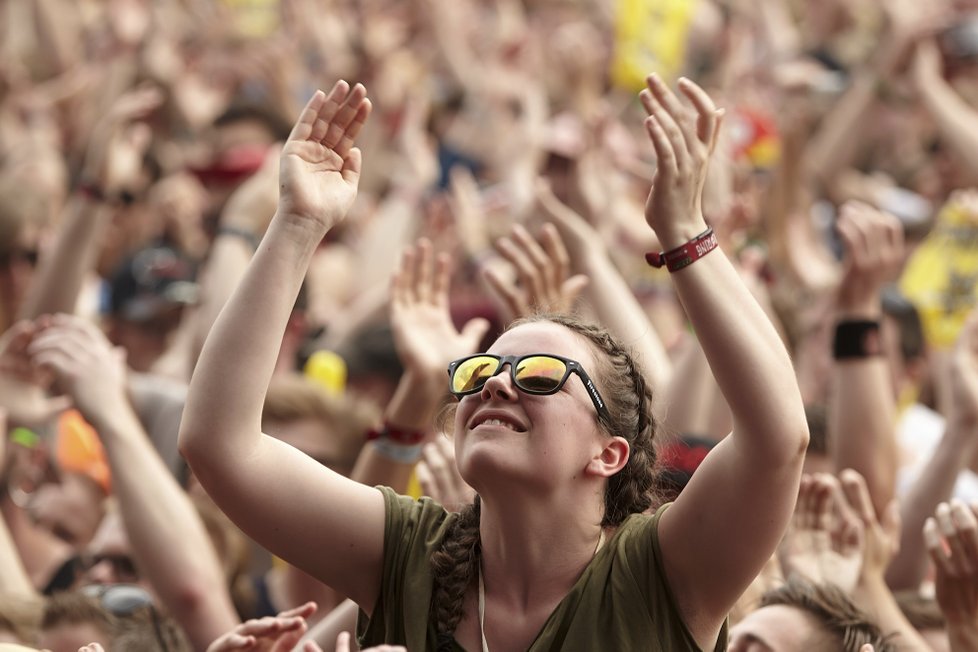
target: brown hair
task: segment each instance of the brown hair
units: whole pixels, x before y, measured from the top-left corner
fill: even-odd
[[[365,433],[379,418],[376,406],[349,396],[336,397],[317,383],[299,374],[290,374],[274,378],[266,395],[262,416],[263,429],[272,422],[285,423],[305,419],[316,419],[324,425],[324,437],[339,438],[343,443],[343,456],[337,462],[348,469],[352,468],[365,440]]]
[[[119,620],[117,632],[112,642],[109,652],[164,652],[164,645],[166,652],[192,652],[193,649],[183,631],[172,618],[144,607]]]
[[[655,452],[653,442],[658,427],[652,413],[652,394],[651,389],[631,354],[604,329],[567,315],[542,314],[520,319],[509,326],[507,331],[524,324],[545,321],[561,325],[577,334],[593,348],[597,367],[591,374],[599,386],[607,407],[607,417],[599,416],[599,424],[611,436],[621,436],[630,444],[630,455],[625,467],[609,479],[605,494],[605,507],[601,526],[619,526],[629,514],[644,512],[652,505],[653,495]],[[479,528],[480,504],[477,496],[475,503],[462,510],[450,527],[439,550],[432,555],[431,564],[434,580],[432,606],[441,649],[448,645],[460,619],[465,591],[476,571],[480,553]]]
[[[811,616],[817,622],[824,637],[829,639],[832,649],[847,652],[858,652],[866,644],[873,644],[875,652],[896,652],[896,647],[866,615],[836,586],[825,584],[814,584],[793,576],[785,584],[765,592],[760,601],[761,607],[782,605],[796,608]]]
[[[97,628],[110,638],[116,633],[118,624],[116,618],[101,606],[97,598],[91,597],[78,592],[66,591],[53,594],[45,603],[40,622],[40,630],[49,630],[64,625],[90,624]]]

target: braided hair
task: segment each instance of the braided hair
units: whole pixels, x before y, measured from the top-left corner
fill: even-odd
[[[593,375],[600,384],[607,407],[607,416],[599,416],[599,424],[611,436],[621,436],[630,444],[630,454],[626,465],[607,482],[602,527],[619,526],[629,514],[646,511],[652,504],[653,496],[655,453],[653,445],[657,424],[652,414],[652,391],[631,354],[604,329],[567,315],[541,314],[517,320],[508,330],[524,324],[546,321],[566,327],[587,341],[600,355],[594,355],[598,367]],[[431,608],[435,618],[439,650],[448,650],[461,617],[465,592],[477,572],[481,551],[479,534],[480,502],[477,495],[475,502],[462,510],[451,525],[439,549],[431,557],[434,584]]]
[[[476,573],[480,562],[481,544],[479,532],[481,504],[478,494],[474,502],[461,510],[447,532],[440,548],[432,554],[431,565],[435,581],[432,598],[432,610],[436,619],[438,637],[437,648],[439,652],[452,649],[451,642],[456,628],[461,618],[465,590]]]

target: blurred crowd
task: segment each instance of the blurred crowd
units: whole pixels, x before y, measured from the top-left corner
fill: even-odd
[[[635,350],[656,399],[659,496],[672,499],[732,427],[731,414],[665,271],[647,265],[645,255],[662,249],[642,217],[657,162],[644,130],[639,92],[653,71],[671,84],[684,75],[705,89],[725,114],[703,193],[703,215],[790,352],[809,421],[810,442],[794,517],[779,551],[729,617],[731,650],[746,651],[755,639],[776,650],[859,650],[841,623],[866,622],[877,650],[978,651],[978,2],[966,0],[360,0],[6,0],[0,6],[0,442],[0,641],[59,652],[99,643],[106,650],[349,649],[358,611],[344,596],[259,546],[216,507],[179,455],[177,439],[189,381],[209,330],[244,275],[278,206],[280,149],[309,96],[343,78],[367,87],[373,112],[357,142],[365,163],[351,215],[318,245],[287,327],[263,411],[262,428],[340,474],[454,507],[470,502],[472,493],[459,476],[439,408],[451,401],[444,369],[452,359],[481,350],[513,319],[538,312],[569,312],[597,321]],[[439,342],[424,310],[397,308],[398,280],[439,270],[430,305],[447,310],[464,337]],[[392,411],[420,367],[438,369],[439,399],[400,424]],[[385,448],[368,436],[383,425],[425,432],[417,454]],[[798,611],[832,642],[813,648],[778,608]],[[421,362],[413,338],[430,338],[429,358]]]

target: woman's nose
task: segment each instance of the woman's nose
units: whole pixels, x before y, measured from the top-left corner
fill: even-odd
[[[507,363],[484,383],[480,396],[484,399],[495,398],[503,400],[512,400],[516,395],[517,390],[513,385],[510,371]]]

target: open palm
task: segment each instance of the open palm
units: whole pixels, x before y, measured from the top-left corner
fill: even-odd
[[[450,274],[450,261],[447,254],[435,257],[430,240],[421,238],[416,245],[404,248],[400,267],[391,278],[391,325],[398,354],[404,365],[443,381],[446,367],[451,360],[470,354],[476,350],[489,325],[485,319],[475,318],[466,323],[460,332],[454,325],[449,308],[448,294]]]
[[[341,80],[335,84],[327,95],[318,90],[304,108],[283,148],[279,175],[280,191],[279,207],[283,215],[324,232],[343,218],[356,197],[361,167],[360,151],[352,146],[372,108],[364,87],[358,84],[351,89],[347,83]]]

